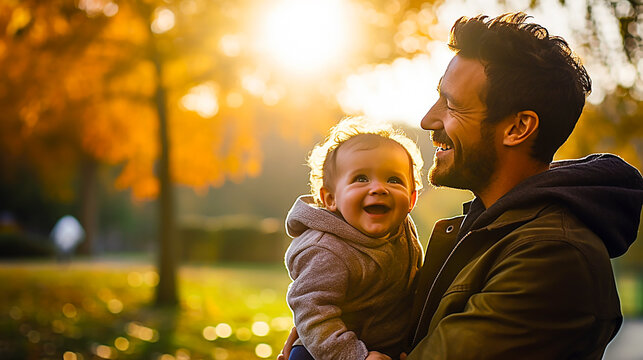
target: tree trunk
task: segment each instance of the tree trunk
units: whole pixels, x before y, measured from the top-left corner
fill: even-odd
[[[158,175],[160,184],[159,201],[159,235],[160,241],[158,265],[159,281],[156,292],[156,305],[176,305],[178,302],[176,280],[177,250],[173,190],[171,179],[170,152],[171,147],[168,131],[167,99],[162,77],[163,68],[162,57],[157,48],[153,47],[153,58],[157,75],[156,104],[159,122],[159,136],[160,154],[158,170]]]
[[[84,155],[81,161],[80,178],[80,222],[84,229],[85,233],[84,241],[80,243],[78,248],[77,253],[85,255],[92,255],[95,236],[97,232],[97,217],[98,213],[97,192],[97,163],[95,159],[88,155]]]

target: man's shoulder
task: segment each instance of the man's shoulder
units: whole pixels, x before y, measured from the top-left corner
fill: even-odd
[[[552,243],[552,246],[570,246],[576,249],[592,260],[596,259],[609,260],[609,255],[602,239],[597,235],[584,223],[576,217],[570,209],[561,204],[556,203],[552,203],[539,208],[538,212],[531,220],[526,222],[507,235],[504,240],[512,244],[511,247],[522,246],[531,243],[542,242],[546,241]]]

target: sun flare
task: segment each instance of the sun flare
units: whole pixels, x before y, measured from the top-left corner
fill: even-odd
[[[350,35],[348,27],[348,4],[341,0],[327,0],[323,1],[303,0],[284,0],[276,5],[267,15],[262,26],[260,48],[281,66],[291,71],[304,72],[316,71],[339,61],[347,49],[350,43]]]

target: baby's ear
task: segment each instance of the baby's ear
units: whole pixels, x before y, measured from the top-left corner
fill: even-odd
[[[417,199],[417,192],[415,189],[411,194],[409,206],[409,212],[413,209],[416,203]]]
[[[334,194],[328,189],[326,187],[322,187],[320,190],[320,197],[322,200],[324,207],[333,212],[337,210]]]

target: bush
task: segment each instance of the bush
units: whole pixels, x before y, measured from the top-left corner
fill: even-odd
[[[48,238],[44,236],[36,234],[17,231],[12,231],[4,232],[0,232],[0,258],[6,259],[15,258],[26,258],[53,257],[55,254],[55,248]]]
[[[188,262],[210,263],[215,262],[283,262],[284,253],[288,245],[287,237],[283,231],[282,223],[273,218],[260,219],[242,216],[211,218],[198,218],[194,217],[180,221],[179,232],[182,250],[182,260]]]

